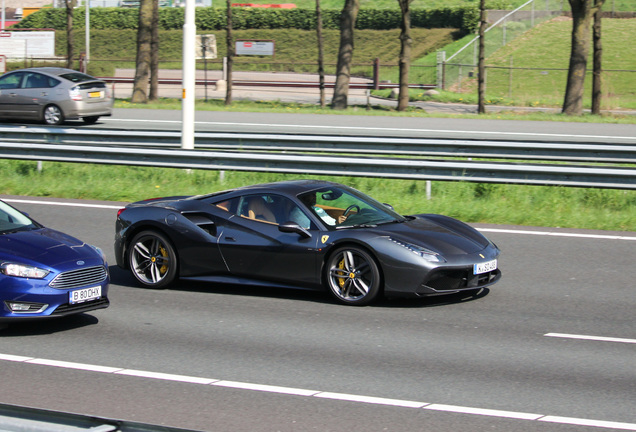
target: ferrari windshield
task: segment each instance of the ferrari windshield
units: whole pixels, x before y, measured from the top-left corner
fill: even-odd
[[[406,219],[394,211],[390,206],[380,203],[372,198],[353,189],[345,187],[333,186],[301,194],[299,198],[307,207],[327,225],[336,229],[364,226],[374,226],[380,224],[396,222],[402,222]]]
[[[32,221],[25,215],[2,201],[0,201],[0,234],[4,234],[22,230],[28,230],[36,227],[33,221]]]

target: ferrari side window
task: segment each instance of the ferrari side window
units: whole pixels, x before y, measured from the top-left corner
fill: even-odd
[[[267,195],[251,195],[242,197],[239,206],[239,215],[246,218],[263,222],[273,223],[276,224],[277,220],[274,211],[275,210],[271,196]]]

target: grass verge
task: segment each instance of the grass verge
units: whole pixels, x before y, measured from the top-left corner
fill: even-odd
[[[462,182],[433,182],[430,201],[426,196],[426,181],[376,179],[352,177],[339,178],[314,176],[305,177],[333,180],[350,185],[384,202],[391,203],[401,214],[428,213],[442,213],[467,222],[628,231],[636,231],[636,191],[486,184]],[[172,169],[44,162],[42,171],[37,170],[37,162],[26,161],[0,160],[0,174],[3,179],[2,193],[12,195],[91,199],[114,201],[132,201],[163,196],[201,194],[250,184],[299,178],[295,175],[242,172],[227,172]]]

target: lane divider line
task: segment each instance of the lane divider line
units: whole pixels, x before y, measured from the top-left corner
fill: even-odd
[[[477,228],[478,231],[483,232],[526,235],[546,236],[567,237],[576,238],[610,240],[619,240],[636,241],[636,236],[605,235],[597,234],[571,233],[563,233],[547,231],[537,231],[525,230],[505,229]]]
[[[27,357],[0,353],[0,361],[10,361],[36,365],[57,367],[116,375],[121,375],[160,380],[183,382],[252,391],[257,391],[307,397],[311,397],[368,404],[374,404],[472,415],[507,418],[520,420],[549,422],[562,424],[624,430],[636,431],[636,423],[630,423],[556,416],[519,412],[429,403],[342,393],[337,393],[295,388],[230,381],[218,380],[207,378],[161,373],[88,364],[37,358]]]
[[[636,339],[619,338],[611,337],[594,336],[584,335],[567,334],[559,333],[548,333],[543,336],[549,337],[574,339],[595,341],[614,342],[621,343],[636,344]]]

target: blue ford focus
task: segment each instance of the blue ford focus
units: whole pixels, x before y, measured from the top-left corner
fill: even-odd
[[[22,319],[57,317],[105,308],[109,306],[108,294],[109,280],[108,266],[105,257],[99,248],[87,244],[71,236],[43,226],[0,199],[0,321],[12,321]]]

